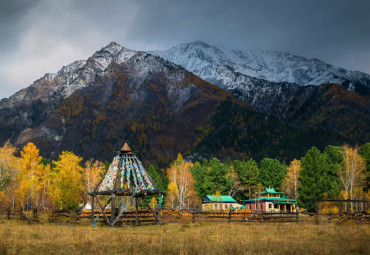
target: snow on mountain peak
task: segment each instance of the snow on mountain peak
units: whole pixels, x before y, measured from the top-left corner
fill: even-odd
[[[119,44],[115,42],[112,42],[107,45],[108,46],[103,47],[100,51],[108,52],[109,54],[113,56],[117,54],[122,48],[123,47],[119,45]]]
[[[309,59],[287,53],[269,51],[247,50],[232,50],[224,48],[212,46],[202,41],[196,41],[192,43],[186,43],[178,45],[166,51],[152,51],[150,53],[180,65],[204,79],[210,82],[225,80],[225,76],[230,76],[229,72],[236,73],[273,82],[286,82],[298,84],[302,86],[309,85],[320,85],[328,82],[341,84],[345,81],[350,81],[360,83],[367,87],[370,87],[370,75],[355,71],[349,71],[326,63],[317,59]],[[231,78],[230,84],[216,84],[222,87],[226,87],[233,86]]]

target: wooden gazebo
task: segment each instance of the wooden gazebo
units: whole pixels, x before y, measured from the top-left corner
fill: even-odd
[[[161,195],[165,194],[165,191],[160,191],[144,168],[141,162],[132,151],[126,142],[121,150],[117,154],[99,182],[92,192],[88,194],[93,197],[92,198],[91,222],[95,226],[99,218],[103,214],[108,224],[114,226],[119,220],[128,208],[129,204],[135,202],[135,223],[138,224],[138,201],[140,197],[153,215],[157,223],[160,224],[160,213],[156,214],[144,198],[147,195]],[[109,196],[109,199],[102,205],[100,198]],[[98,206],[98,216],[95,215],[96,210],[95,205],[95,201]],[[105,211],[110,207],[110,215]]]

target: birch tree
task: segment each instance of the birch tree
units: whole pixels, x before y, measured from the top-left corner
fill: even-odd
[[[86,202],[89,198],[88,193],[91,193],[100,180],[102,175],[105,170],[105,164],[99,161],[95,161],[93,164],[93,160],[88,160],[85,164],[86,166],[83,171],[84,192],[84,198]]]
[[[347,145],[343,145],[343,151],[342,151],[344,163],[339,169],[339,175],[345,192],[341,193],[344,195],[344,199],[349,199],[353,200],[355,195],[354,191],[358,188],[364,183],[365,179],[365,171],[366,167],[365,164],[365,160],[358,154],[358,147],[352,148]],[[351,210],[352,208],[352,204],[351,202]]]
[[[177,159],[177,160],[171,164],[171,167],[167,171],[167,175],[170,181],[176,185],[178,190],[177,197],[178,206],[177,204],[178,209],[184,209],[189,208],[190,204],[195,201],[194,179],[191,173],[191,168],[193,164],[189,162],[184,162],[183,157],[179,153]]]
[[[301,169],[301,163],[298,159],[294,159],[290,164],[288,168],[287,169],[287,175],[282,185],[283,192],[285,192],[289,197],[293,198],[297,198],[298,196],[298,187],[299,183],[298,179],[299,177],[299,173]]]

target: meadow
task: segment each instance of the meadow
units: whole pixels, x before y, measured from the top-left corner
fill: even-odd
[[[112,227],[105,226],[93,227],[89,225],[63,226],[46,223],[42,224],[30,224],[16,220],[1,220],[0,225],[0,254],[105,254],[239,254],[369,254],[370,248],[370,225],[360,225],[347,223],[339,225],[335,224],[316,225],[308,223],[208,223],[203,222],[195,223],[188,222],[160,225]]]

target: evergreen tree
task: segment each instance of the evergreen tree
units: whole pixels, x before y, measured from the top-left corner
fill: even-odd
[[[362,146],[359,152],[360,155],[365,159],[366,169],[366,180],[365,189],[367,192],[370,188],[370,143],[366,143],[366,144]]]
[[[165,190],[167,189],[167,185],[165,185],[164,181],[158,169],[152,164],[151,163],[147,169],[146,169],[149,175],[152,179],[156,185],[160,190]]]
[[[195,182],[194,187],[196,192],[199,199],[203,199],[207,195],[207,191],[204,187],[209,185],[204,185],[205,180],[208,172],[206,168],[202,166],[199,162],[196,162],[192,168],[191,169],[192,174],[195,180]],[[204,163],[206,160],[202,162]]]
[[[325,193],[332,197],[338,194],[339,188],[338,178],[335,171],[336,169],[333,165],[328,154],[322,154],[316,147],[312,147],[305,155],[301,160],[301,170],[299,178],[300,184],[298,188],[299,197],[298,198],[298,206],[305,208],[309,211],[315,211],[315,200],[322,199]]]
[[[220,162],[218,159],[214,158],[213,159],[209,161],[205,164],[203,164],[208,170],[204,183],[207,194],[215,194],[217,190],[218,191],[223,195],[229,194],[230,189],[232,184],[232,179],[227,176],[230,170],[229,166]]]
[[[243,161],[235,160],[232,164],[233,167],[237,176],[236,184],[234,183],[235,188],[237,197],[243,199],[248,198],[250,199],[253,193],[257,186],[258,182],[259,171],[257,163],[252,159],[251,159],[247,161]]]
[[[268,158],[264,158],[261,162],[260,164],[259,173],[259,180],[264,186],[265,187],[269,187],[273,188],[277,191],[280,191],[281,189],[282,184],[285,178],[287,173],[286,166],[280,163],[279,160],[275,159]]]
[[[230,171],[230,167],[226,164],[221,163],[218,159],[214,158],[210,160],[204,160],[201,166],[197,161],[191,169],[195,182],[194,188],[195,188],[198,198],[203,199],[207,195],[214,194],[218,191],[223,195],[228,195],[231,189],[233,180],[229,175]]]

